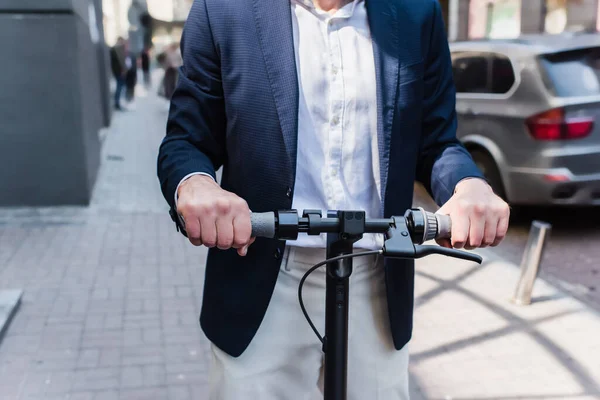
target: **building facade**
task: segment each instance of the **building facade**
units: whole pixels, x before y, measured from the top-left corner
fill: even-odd
[[[599,0],[439,0],[443,3],[449,3],[448,8],[447,21],[450,40],[460,40],[490,38],[513,38],[525,34],[545,33],[555,34],[567,31],[597,31],[600,27],[600,7]]]
[[[102,0],[103,4],[104,17],[105,39],[108,45],[113,45],[119,36],[128,37],[139,45],[140,28],[139,23],[139,15],[144,12],[148,13],[155,19],[161,22],[161,26],[171,22],[180,22],[186,19],[192,4],[194,0]]]

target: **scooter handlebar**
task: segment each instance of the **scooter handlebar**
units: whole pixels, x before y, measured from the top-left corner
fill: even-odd
[[[266,212],[262,213],[251,213],[252,235],[254,237],[275,238],[276,232],[276,217],[274,212]]]
[[[409,210],[404,217],[413,222],[408,224],[413,231],[410,235],[415,234],[422,238],[421,243],[433,239],[445,239],[451,237],[451,220],[449,216],[427,212],[421,208]],[[266,212],[262,213],[251,213],[252,235],[254,237],[276,238],[278,234],[278,215],[274,212]],[[365,224],[371,228],[368,233],[385,233],[390,226],[394,223],[392,219],[378,219],[376,220],[367,220]],[[334,224],[333,220],[329,219]]]

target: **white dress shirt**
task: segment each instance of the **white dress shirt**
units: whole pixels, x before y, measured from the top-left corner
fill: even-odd
[[[328,210],[365,210],[368,218],[381,218],[381,189],[377,132],[377,98],[375,65],[372,43],[365,4],[364,0],[355,0],[332,14],[316,9],[311,0],[291,0],[291,7],[294,41],[299,87],[298,134],[296,177],[292,207],[300,212],[305,209],[321,209],[325,217]],[[289,246],[326,248],[326,235],[314,236],[300,234],[297,241],[288,241]],[[383,245],[383,235],[366,234],[362,240],[355,244],[355,248],[370,249],[380,249]]]
[[[325,217],[327,210],[365,210],[368,217],[382,217],[381,208],[379,158],[377,136],[377,98],[375,64],[365,2],[361,0],[355,0],[333,14],[316,9],[311,1],[291,0],[294,40],[299,86],[298,147],[296,179],[292,206],[300,212],[305,209],[322,209]],[[312,236],[300,234],[297,241],[288,241],[289,246],[326,247],[326,235]],[[380,249],[383,245],[381,235],[365,235],[361,241],[355,244],[356,248]]]

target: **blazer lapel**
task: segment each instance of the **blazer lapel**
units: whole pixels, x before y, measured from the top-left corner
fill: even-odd
[[[398,20],[397,15],[398,11],[395,2],[386,0],[367,0],[366,3],[373,45],[376,71],[378,117],[377,129],[380,160],[381,190],[382,202],[385,197],[388,177],[390,146],[394,116],[396,108],[399,73],[399,62],[400,44]]]
[[[297,148],[298,112],[299,93],[293,37],[290,0],[254,0],[254,13],[257,30],[274,100],[276,107],[292,173],[293,176],[296,166]]]

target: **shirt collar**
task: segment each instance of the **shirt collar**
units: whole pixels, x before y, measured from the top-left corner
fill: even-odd
[[[350,3],[349,3],[336,12],[333,16],[337,18],[347,18],[351,17],[354,13],[356,6],[360,3],[366,0],[354,0]],[[322,11],[317,9],[314,4],[313,0],[291,0],[291,3],[296,3],[302,5],[314,13],[325,13]]]

